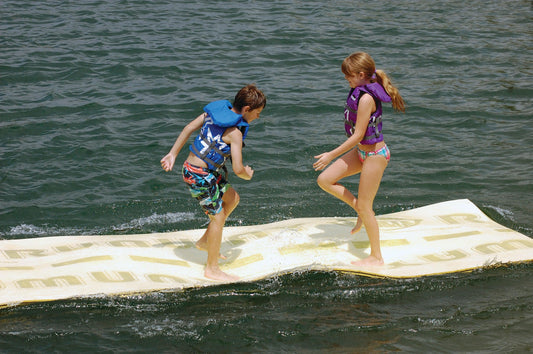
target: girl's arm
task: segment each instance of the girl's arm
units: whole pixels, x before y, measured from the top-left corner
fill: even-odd
[[[170,151],[167,155],[162,158],[160,162],[162,167],[166,172],[171,171],[174,165],[177,156],[193,132],[201,128],[205,117],[206,113],[203,113],[188,124],[184,128],[179,135]]]
[[[313,165],[316,171],[324,169],[331,161],[349,151],[359,144],[364,137],[370,120],[371,113],[376,110],[375,103],[371,95],[365,93],[360,99],[359,101],[357,113],[357,121],[353,135],[335,149],[316,156],[314,158],[318,159]]]

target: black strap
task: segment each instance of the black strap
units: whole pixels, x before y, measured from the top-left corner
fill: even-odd
[[[216,147],[216,141],[208,141],[206,137],[202,134],[200,134],[200,137],[205,144],[209,146],[205,149],[204,153],[201,153],[194,144],[191,145],[194,152],[197,156],[209,164],[214,166],[219,169],[224,166],[226,159],[231,156],[231,155],[222,151]],[[211,159],[207,157],[210,151],[214,151],[220,155],[223,156],[224,160],[222,164],[217,163]],[[226,172],[227,175],[227,169]]]

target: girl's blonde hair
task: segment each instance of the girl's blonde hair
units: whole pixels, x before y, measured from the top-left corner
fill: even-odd
[[[343,73],[348,76],[354,76],[361,72],[365,73],[365,77],[371,80],[371,82],[377,82],[381,84],[392,99],[392,107],[398,111],[405,112],[405,104],[397,88],[392,83],[390,79],[383,70],[376,70],[374,61],[369,54],[362,52],[356,52],[344,59],[341,68]]]

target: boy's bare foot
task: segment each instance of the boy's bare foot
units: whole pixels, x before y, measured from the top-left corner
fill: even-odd
[[[352,261],[351,263],[352,265],[361,266],[383,266],[384,262],[383,258],[378,258],[374,256],[368,256],[368,257],[358,261]]]
[[[221,271],[218,267],[214,268],[210,268],[206,267],[204,272],[204,276],[207,278],[215,280],[228,282],[232,282],[236,281],[240,279],[238,276],[228,274]]]
[[[359,217],[358,216],[355,227],[351,230],[351,234],[354,234],[360,231],[362,227],[362,219]]]
[[[197,249],[201,250],[202,251],[207,251],[207,243],[203,243],[199,241],[195,244],[195,245]],[[225,260],[227,259],[225,255],[219,254],[219,258],[223,260]]]

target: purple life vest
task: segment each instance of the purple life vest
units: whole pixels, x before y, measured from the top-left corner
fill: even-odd
[[[374,99],[376,106],[376,111],[372,113],[369,122],[365,135],[360,143],[364,145],[371,145],[380,142],[384,140],[382,132],[382,106],[381,102],[390,102],[391,98],[380,84],[376,82],[361,86],[351,89],[346,102],[344,114],[345,130],[348,137],[352,136],[356,127],[358,105],[360,97],[365,93],[370,94]]]

